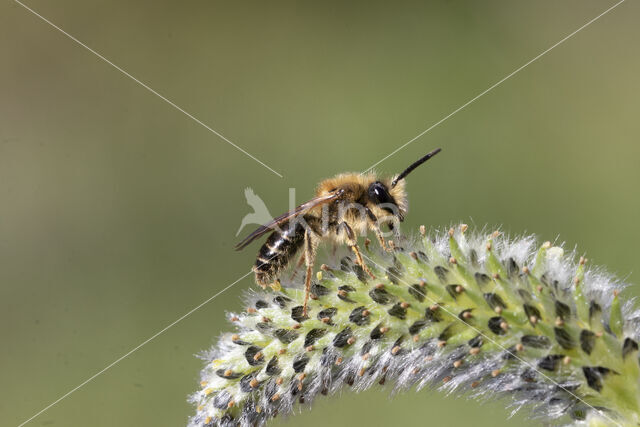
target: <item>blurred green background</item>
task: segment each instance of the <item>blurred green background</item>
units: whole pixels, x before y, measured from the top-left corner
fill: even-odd
[[[365,169],[615,3],[607,0],[370,2],[58,1],[31,0],[27,4],[284,175],[279,178],[10,0],[0,6],[0,276],[0,426],[20,423],[248,271],[258,246],[237,254],[232,249],[241,218],[250,211],[242,190],[252,186],[275,215],[288,208],[288,187],[295,187],[299,200],[310,196],[318,180],[338,172]],[[640,3],[628,1],[377,167],[390,175],[438,145],[445,151],[408,180],[411,207],[404,230],[423,223],[441,227],[461,221],[480,226],[501,224],[511,233],[535,232],[543,239],[565,241],[614,273],[638,284],[638,268],[640,153],[640,58],[638,54]],[[241,308],[239,297],[253,283],[247,278],[31,422],[35,426],[181,426],[193,412],[185,397],[197,388],[201,362],[193,355],[209,346],[220,332],[228,329],[224,312]],[[509,420],[504,401],[488,405],[426,391],[390,397],[387,389],[320,399],[313,411],[272,423],[279,426],[424,425],[458,426],[535,425],[519,415]],[[636,284],[627,295],[640,295]]]

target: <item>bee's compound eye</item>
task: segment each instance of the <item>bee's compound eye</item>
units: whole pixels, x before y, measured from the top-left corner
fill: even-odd
[[[395,204],[394,200],[389,193],[385,185],[378,181],[376,181],[369,186],[368,190],[368,194],[369,198],[372,202],[376,204],[389,203]]]

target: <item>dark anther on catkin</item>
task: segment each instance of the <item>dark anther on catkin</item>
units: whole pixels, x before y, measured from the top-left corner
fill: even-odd
[[[586,419],[587,413],[590,408],[589,408],[585,405],[581,405],[571,411],[569,415],[574,420],[579,421],[583,421]]]
[[[384,334],[381,329],[383,326],[381,323],[379,324],[373,328],[370,334],[370,338],[373,340],[381,339]]]
[[[355,264],[352,259],[348,256],[344,256],[340,261],[340,269],[345,272],[351,272],[353,267]]]
[[[595,344],[596,335],[590,330],[583,329],[580,334],[580,341],[582,350],[587,354],[591,354]]]
[[[255,325],[255,329],[262,333],[269,333],[269,332],[273,327],[270,323],[264,322],[260,322]]]
[[[372,341],[367,341],[362,347],[359,353],[361,356],[366,354],[370,351],[374,344],[374,342]]]
[[[310,359],[306,356],[303,354],[299,354],[294,358],[292,367],[293,367],[295,373],[299,373],[303,371],[304,371],[305,368]]]
[[[350,256],[346,256],[342,258],[340,262],[341,270],[347,272],[353,271],[353,268],[357,265]]]
[[[242,346],[248,345],[252,343],[245,341],[244,341],[239,338],[236,338],[232,337],[232,342],[237,345]]]
[[[503,309],[507,307],[506,304],[502,298],[498,294],[494,293],[484,293],[484,298],[488,305],[493,309],[497,307],[499,307]]]
[[[434,271],[437,276],[442,283],[446,283],[447,279],[447,275],[450,271],[448,269],[442,266],[435,266]]]
[[[402,274],[401,270],[395,266],[394,266],[387,268],[386,273],[387,278],[394,284],[396,285],[400,284],[400,281]]]
[[[571,314],[571,308],[566,304],[556,299],[555,304],[555,310],[556,316],[562,318],[560,319],[566,320]]]
[[[275,381],[271,380],[267,382],[266,383],[263,392],[268,402],[269,401],[274,401],[274,399],[278,390],[278,386]]]
[[[478,257],[477,253],[475,249],[471,249],[469,255],[469,256],[471,263],[474,267],[478,267],[479,263],[478,262]]]
[[[242,391],[246,393],[253,391],[255,387],[251,384],[255,384],[255,380],[254,382],[252,382],[255,378],[258,372],[254,372],[244,376],[239,382],[241,390]]]
[[[275,297],[274,296],[273,301],[276,305],[282,309],[284,309],[289,302],[291,302],[291,299],[287,297],[282,295],[279,295]]]
[[[310,330],[305,337],[304,344],[305,348],[314,344],[318,339],[322,337],[326,334],[327,330],[325,329],[313,328],[315,329]]]
[[[321,310],[317,315],[318,320],[322,320],[326,318],[330,319],[337,313],[338,309],[333,307],[332,307]]]
[[[347,327],[340,332],[334,337],[333,342],[334,347],[340,348],[345,347],[348,343],[349,339],[353,336],[351,328]]]
[[[406,317],[407,310],[406,309],[402,304],[403,303],[397,303],[389,309],[388,312],[391,316],[404,320]]]
[[[322,352],[322,354],[320,358],[320,363],[322,367],[327,368],[334,365],[337,358],[338,357],[335,352],[331,351],[329,347],[325,347]]]
[[[540,311],[535,307],[531,305],[527,304],[523,304],[523,308],[527,317],[530,321],[531,324],[535,325],[536,324],[532,321],[532,317],[538,320],[542,320],[541,319]]]
[[[418,320],[413,323],[409,328],[409,334],[414,335],[420,332],[428,323],[428,321],[424,320]]]
[[[280,369],[278,365],[278,360],[276,356],[273,356],[269,361],[265,369],[266,374],[271,376],[279,374],[281,370]]]
[[[550,273],[546,272],[541,275],[540,280],[544,285],[549,286],[550,286],[549,278],[549,274]]]
[[[462,310],[458,315],[458,318],[464,322],[467,323],[470,318],[473,309],[464,309],[466,310]]]
[[[394,301],[395,297],[390,294],[383,288],[373,288],[369,293],[369,295],[372,299],[375,302],[383,305],[388,304]]]
[[[291,330],[282,328],[274,331],[274,336],[279,339],[282,343],[287,344],[291,343],[292,342],[298,338],[299,334],[293,330]]]
[[[622,352],[623,359],[627,357],[630,354],[635,351],[638,351],[639,347],[637,342],[630,338],[626,338],[624,341],[623,345]]]
[[[517,349],[515,345],[510,347],[502,354],[502,359],[505,360],[515,360],[518,358],[516,357]]]
[[[364,314],[367,310],[365,306],[360,306],[355,309],[351,312],[349,316],[349,320],[359,326],[367,325],[370,321],[370,316]]]
[[[403,355],[407,353],[407,350],[402,348],[401,345],[404,340],[404,336],[400,336],[395,342],[391,348],[391,352],[393,356],[398,356]]]
[[[554,327],[555,336],[556,340],[561,347],[568,350],[575,347],[574,341],[568,332],[564,328]]]
[[[419,284],[413,284],[413,285],[409,287],[408,291],[410,295],[420,302],[423,302],[425,298],[426,292],[426,288],[421,287]]]
[[[315,283],[311,285],[310,293],[320,297],[328,295],[331,291],[326,287],[322,285]]]
[[[259,353],[262,349],[259,347],[255,346],[251,346],[249,347],[248,347],[244,354],[245,358],[249,364],[249,365],[253,366],[257,366],[263,363],[263,358],[259,357]]]
[[[232,398],[231,394],[225,390],[223,390],[214,397],[213,402],[214,407],[218,408],[219,409],[227,409],[228,405]]]
[[[296,322],[301,323],[306,320],[310,318],[309,317],[304,315],[304,311],[303,306],[296,306],[291,309],[291,318],[296,321]]]
[[[550,371],[554,371],[558,368],[559,362],[566,356],[559,354],[551,354],[553,355],[548,355],[541,359],[538,363],[538,367]]]
[[[506,331],[501,327],[502,323],[506,321],[501,317],[500,316],[496,316],[489,319],[488,323],[488,327],[493,333],[498,335],[502,335],[506,334]]]
[[[452,324],[450,325],[449,325],[442,331],[438,337],[439,342],[440,341],[445,341],[445,342],[455,334],[455,330],[454,326],[456,326]]]
[[[595,390],[599,392],[601,391],[603,386],[602,379],[606,377],[610,373],[616,373],[605,367],[599,366],[594,367],[582,367],[583,373],[587,381],[588,386]]]
[[[477,272],[474,276],[477,283],[480,287],[490,282],[491,280],[490,276],[484,273],[482,273]]]
[[[533,298],[532,297],[532,296],[527,290],[523,289],[518,289],[517,292],[521,299],[526,302],[531,302]]]
[[[536,382],[537,377],[537,373],[534,369],[528,368],[527,368],[523,370],[523,371],[520,375],[520,377],[523,381],[528,383],[532,383]]]
[[[508,276],[511,277],[518,274],[519,272],[519,268],[514,258],[510,257],[507,261],[506,266]]]
[[[219,369],[215,371],[217,375],[222,378],[231,380],[236,379],[241,377],[242,375],[241,373],[233,372],[228,372],[231,370]],[[224,375],[227,374],[229,375]]]
[[[261,300],[257,300],[255,303],[255,307],[258,309],[268,308],[269,306],[269,304],[265,301]]]
[[[446,286],[446,290],[451,297],[455,300],[457,299],[458,294],[457,290],[460,285],[456,284],[450,284]]]
[[[521,343],[526,346],[534,348],[542,349],[546,349],[551,347],[551,343],[549,339],[545,336],[539,335],[524,335],[521,339]]]
[[[353,385],[355,381],[355,375],[351,373],[349,373],[349,374],[345,376],[344,381],[348,386],[353,386]]]
[[[225,426],[234,424],[233,423],[234,419],[233,415],[227,412],[225,415],[221,417],[220,421],[220,425],[224,425]]]
[[[477,336],[473,338],[468,341],[468,345],[473,348],[478,348],[482,346],[484,342],[484,340],[482,336],[481,335],[477,335]]]
[[[602,310],[601,306],[597,303],[595,301],[591,300],[589,308],[589,317],[590,323],[594,316],[599,316],[602,311]]]
[[[426,308],[425,311],[425,319],[429,321],[430,322],[439,322],[443,319],[442,318],[441,310],[437,309],[438,310],[431,310],[431,308]]]

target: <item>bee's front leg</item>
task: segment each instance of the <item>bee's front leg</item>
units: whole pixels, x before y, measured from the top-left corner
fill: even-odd
[[[372,279],[376,278],[364,262],[357,243],[357,239],[353,230],[346,222],[343,222],[338,225],[339,228],[343,228],[345,232],[347,239],[347,243],[353,251],[356,257],[356,262]]]

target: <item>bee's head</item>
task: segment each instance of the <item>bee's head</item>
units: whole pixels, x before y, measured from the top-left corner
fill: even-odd
[[[397,217],[402,222],[408,209],[408,203],[404,183],[404,178],[416,168],[441,151],[439,148],[432,151],[410,165],[402,172],[389,182],[376,181],[370,184],[368,188],[368,197],[371,202],[386,213]]]
[[[384,211],[385,215],[390,215],[397,216],[400,221],[403,221],[407,206],[406,195],[404,188],[404,184],[391,188],[390,183],[386,183],[379,181],[375,181],[369,185],[367,192],[368,194],[368,199],[378,208]]]

